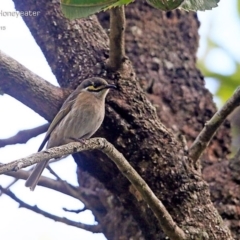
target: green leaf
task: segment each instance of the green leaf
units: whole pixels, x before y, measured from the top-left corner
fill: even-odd
[[[240,16],[240,1],[238,0],[236,4],[237,4],[238,14],[239,18]]]
[[[128,5],[130,3],[134,1],[135,0],[120,0],[116,2],[115,2],[112,4],[104,8],[104,11],[110,9],[114,7],[119,7],[124,5]]]
[[[118,1],[119,0],[61,0],[61,7],[65,17],[72,19],[80,18],[84,18],[101,11],[108,6]]]
[[[184,0],[147,0],[147,1],[150,5],[154,7],[165,11],[169,11],[177,8],[181,5]]]
[[[61,7],[64,14],[66,18],[73,19],[80,18],[84,18],[99,12],[105,10],[109,9],[113,7],[116,7],[128,4],[134,0],[61,0]]]
[[[198,10],[202,11],[209,10],[218,6],[218,2],[221,0],[185,0],[181,6],[180,9],[183,9],[189,11],[189,10],[194,11],[198,11]]]
[[[216,79],[219,80],[220,84],[220,85],[216,93],[216,95],[220,98],[223,103],[227,101],[232,95],[235,90],[236,90],[239,85],[235,80],[232,76],[225,76],[216,74]]]
[[[214,72],[210,71],[204,64],[203,62],[199,61],[198,62],[198,66],[205,77],[210,77],[216,79],[220,84],[216,93],[216,97],[217,96],[221,99],[222,103],[226,102],[226,100],[230,98],[234,91],[239,85],[240,81],[239,82],[240,70],[240,64],[237,64],[235,73],[231,75],[224,75]]]

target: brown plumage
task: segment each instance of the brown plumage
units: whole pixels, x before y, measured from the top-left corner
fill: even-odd
[[[41,151],[48,140],[47,147],[49,148],[66,144],[73,141],[72,139],[87,139],[91,137],[98,129],[101,125],[103,121],[105,113],[105,100],[107,93],[108,95],[109,88],[116,88],[116,86],[109,84],[103,79],[94,77],[96,78],[92,78],[84,80],[78,87],[66,100],[62,106],[60,110],[53,120],[40,147],[38,151]],[[31,190],[34,190],[44,169],[48,163],[48,161],[44,161],[37,164],[35,168],[27,180],[25,184],[26,187],[30,187]]]

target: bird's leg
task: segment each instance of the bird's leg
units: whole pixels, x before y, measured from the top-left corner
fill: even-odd
[[[76,138],[72,137],[68,138],[77,142],[79,142],[85,144],[87,143],[85,142],[87,138],[88,140],[89,136],[89,133],[85,134],[80,138]]]

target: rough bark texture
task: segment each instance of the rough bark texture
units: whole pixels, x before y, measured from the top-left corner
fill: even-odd
[[[127,22],[126,44],[127,50],[127,54],[132,62],[138,78],[149,99],[157,109],[158,116],[165,125],[176,133],[181,133],[185,135],[190,144],[196,137],[206,122],[216,111],[216,107],[212,100],[212,95],[204,86],[204,79],[200,72],[196,67],[196,53],[198,46],[198,30],[199,24],[196,13],[191,14],[181,11],[176,11],[164,13],[150,7],[146,4],[136,2],[137,7],[132,7],[126,8]],[[221,157],[223,160],[229,152],[230,136],[228,130],[230,125],[226,122],[214,139],[203,159],[206,159],[206,163],[217,161]],[[101,13],[99,17],[100,21],[107,30],[108,27],[109,15]]]
[[[27,106],[33,109],[46,119],[49,121],[51,121],[61,106],[63,102],[63,98],[69,95],[69,91],[52,85],[51,84],[35,74],[31,72],[26,68],[10,57],[9,57],[0,51],[0,84],[1,90],[5,93],[10,95],[23,103]],[[31,101],[28,100],[31,99]]]
[[[94,75],[94,71],[93,67],[98,63],[101,63],[107,53],[108,47],[108,38],[104,33],[100,25],[96,22],[96,18],[94,17],[89,18],[88,21],[80,20],[71,21],[64,18],[59,6],[59,3],[54,1],[48,2],[37,1],[33,3],[30,1],[14,1],[17,10],[25,11],[40,11],[39,17],[25,17],[23,18],[29,28],[37,43],[40,47],[61,87],[75,88],[79,84],[81,80],[88,78]]]
[[[139,1],[126,8],[127,23],[126,44],[126,52],[132,61],[135,71],[131,68],[131,62],[125,61],[125,70],[117,74],[107,75],[109,79],[113,79],[120,89],[118,94],[108,96],[107,113],[103,126],[98,134],[105,137],[118,148],[146,181],[155,193],[163,202],[179,226],[194,239],[231,239],[229,232],[225,228],[210,200],[208,186],[193,168],[176,136],[180,133],[185,134],[189,143],[195,138],[207,119],[211,117],[215,110],[211,95],[204,87],[203,78],[195,66],[195,55],[197,47],[198,36],[197,32],[198,22],[195,14],[177,11],[164,13],[154,9]],[[45,55],[48,62],[62,87],[74,88],[81,80],[96,74],[102,76],[106,75],[103,62],[107,56],[107,36],[93,16],[87,20],[67,21],[61,17],[58,4],[44,1],[33,2],[29,0],[21,1],[14,0],[17,10],[41,10],[41,17],[29,18],[24,19],[37,42]],[[89,188],[96,189],[101,189],[105,212],[97,219],[104,229],[104,233],[108,239],[164,239],[164,235],[158,225],[154,216],[143,201],[138,201],[128,181],[123,177],[112,163],[98,153],[88,153],[74,156],[82,171],[87,171],[103,183],[101,184],[80,172],[79,182],[82,186],[89,181]],[[230,141],[227,122],[220,130],[203,158],[206,167],[214,167],[220,159],[227,157],[229,140]],[[222,194],[224,189],[219,187],[222,182],[215,182],[211,189],[218,189]],[[166,130],[158,119],[157,114],[165,126],[170,128],[172,132]],[[101,23],[105,21],[109,17],[100,14]],[[229,225],[233,224],[232,230],[238,229],[237,225],[229,221]],[[156,111],[149,102],[148,99],[155,105]],[[114,222],[108,227],[109,219]],[[110,195],[112,201],[107,201]]]

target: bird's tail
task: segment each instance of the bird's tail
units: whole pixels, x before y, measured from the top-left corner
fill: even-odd
[[[32,172],[26,181],[25,186],[30,188],[31,191],[34,191],[35,188],[44,169],[48,163],[48,160],[44,161],[43,161],[37,164]]]

